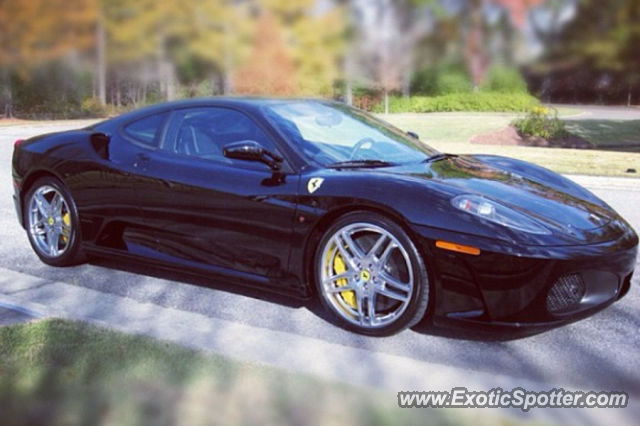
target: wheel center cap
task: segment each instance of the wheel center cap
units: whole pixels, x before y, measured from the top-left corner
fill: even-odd
[[[362,282],[367,282],[371,279],[371,275],[370,271],[365,269],[366,270],[361,271],[360,276]]]
[[[55,221],[53,217],[49,217],[48,220],[48,224],[51,226],[53,226],[55,222]]]

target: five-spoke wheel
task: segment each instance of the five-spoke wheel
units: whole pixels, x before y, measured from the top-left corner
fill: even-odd
[[[33,185],[27,195],[25,205],[25,222],[30,243],[41,260],[48,264],[56,266],[65,266],[78,263],[82,258],[77,227],[78,222],[74,204],[69,193],[56,179],[47,177],[39,180]]]
[[[412,241],[397,224],[383,216],[371,213],[356,213],[345,216],[334,224],[325,234],[321,241],[316,257],[316,280],[322,301],[347,328],[369,335],[384,335],[393,333],[413,325],[423,316],[427,306],[429,289],[428,280],[424,263]]]

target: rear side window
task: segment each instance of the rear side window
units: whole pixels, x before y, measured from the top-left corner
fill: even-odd
[[[149,147],[157,147],[159,144],[159,138],[168,113],[164,112],[165,113],[156,114],[142,118],[126,125],[123,129],[124,134],[134,141]]]
[[[275,145],[262,129],[250,118],[238,111],[222,107],[200,107],[180,110],[172,116],[173,128],[172,136],[167,136],[167,142],[172,139],[174,143],[165,143],[163,147],[176,153],[211,160],[221,161],[226,163],[237,163],[224,157],[224,147],[232,143],[246,141],[254,141],[273,152],[277,151]],[[237,162],[243,167],[253,167],[245,161]]]

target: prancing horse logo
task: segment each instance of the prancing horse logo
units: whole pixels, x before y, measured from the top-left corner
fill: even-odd
[[[322,178],[311,178],[308,183],[307,188],[309,193],[312,194],[319,189],[322,184],[325,180]]]

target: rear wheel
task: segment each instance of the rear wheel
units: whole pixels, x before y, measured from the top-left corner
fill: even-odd
[[[424,315],[428,304],[429,286],[425,263],[408,235],[396,223],[382,215],[371,213],[351,213],[336,221],[327,231],[321,240],[315,259],[316,282],[321,299],[326,308],[348,329],[367,335],[389,335],[415,325]]]
[[[52,177],[47,177],[37,180],[27,194],[25,205],[25,221],[28,237],[32,247],[38,256],[44,263],[54,266],[68,266],[80,263],[85,259],[80,247],[81,241],[79,230],[79,222],[76,208],[70,193],[58,180]]]

